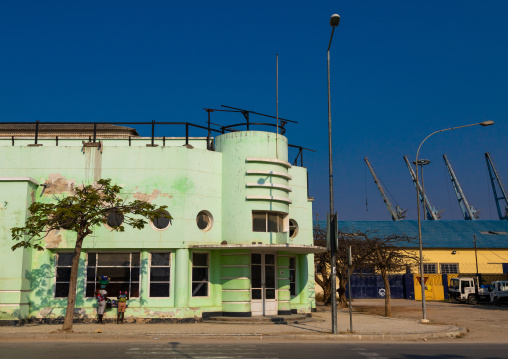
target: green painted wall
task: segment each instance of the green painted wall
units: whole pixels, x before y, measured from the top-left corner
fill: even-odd
[[[10,238],[10,228],[23,224],[27,216],[27,208],[30,204],[34,195],[35,185],[29,181],[22,180],[18,181],[12,181],[0,180],[0,238],[4,239],[0,241],[0,320],[15,320],[28,318],[29,309],[30,277],[32,249],[19,249],[15,252],[11,252],[11,247],[14,243]]]
[[[78,185],[92,183],[100,178],[109,178],[123,187],[122,195],[127,199],[142,199],[157,205],[166,205],[173,218],[172,225],[162,232],[149,225],[143,230],[126,229],[123,233],[113,232],[103,225],[94,229],[94,234],[85,240],[80,263],[76,313],[85,318],[95,316],[95,298],[84,298],[87,252],[121,251],[140,252],[140,296],[129,301],[128,315],[146,318],[182,317],[200,317],[202,312],[250,312],[250,250],[210,250],[209,293],[207,297],[191,297],[192,264],[192,245],[217,245],[224,241],[230,244],[312,244],[312,205],[307,196],[307,169],[257,161],[246,161],[250,157],[276,159],[287,162],[287,139],[283,136],[259,131],[227,133],[216,138],[216,151],[207,151],[205,139],[190,139],[191,148],[183,147],[183,139],[166,139],[166,146],[162,146],[162,139],[156,139],[157,147],[146,147],[150,139],[132,139],[130,147],[127,139],[105,139],[100,148],[84,147],[81,139],[59,139],[58,147],[54,139],[40,139],[41,147],[28,147],[33,140],[16,140],[13,147],[11,140],[0,139],[0,150],[4,161],[0,161],[0,178],[29,177],[46,186],[37,186],[28,181],[0,180],[0,304],[13,304],[0,307],[0,320],[22,319],[27,317],[54,318],[63,315],[67,299],[54,298],[55,282],[55,253],[73,250],[75,235],[64,230],[52,233],[45,241],[46,251],[40,252],[25,250],[11,251],[10,227],[22,225],[26,219],[28,206],[32,201],[51,202],[54,196],[64,196]],[[313,266],[308,263],[312,256],[299,255],[298,268],[299,273],[298,296],[289,299],[289,281],[279,278],[279,310],[310,311],[308,278],[313,274]],[[149,252],[171,250],[170,298],[149,298]],[[287,233],[264,233],[252,231],[252,210],[263,210],[284,212],[298,223],[298,235],[290,239]],[[203,209],[213,215],[213,227],[206,232],[196,226],[196,216]],[[280,184],[291,187],[291,191],[259,187],[247,187],[247,182]],[[290,180],[277,176],[246,174],[248,170],[276,171],[292,175]],[[291,204],[270,200],[247,200],[250,195],[277,196],[292,200]],[[285,257],[280,257],[278,271],[287,270]]]

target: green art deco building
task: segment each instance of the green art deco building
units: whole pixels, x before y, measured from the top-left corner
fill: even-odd
[[[12,251],[10,228],[23,225],[28,215],[27,208],[33,202],[51,202],[55,196],[66,196],[76,186],[107,178],[122,186],[124,198],[145,200],[157,205],[166,205],[173,221],[157,221],[140,230],[126,228],[125,232],[112,232],[108,226],[97,227],[84,243],[80,263],[75,316],[84,320],[95,318],[97,304],[94,295],[101,274],[112,278],[107,290],[113,299],[121,289],[129,292],[129,302],[126,317],[148,320],[197,319],[215,316],[253,316],[310,313],[315,306],[313,254],[322,249],[313,246],[312,223],[312,198],[308,197],[306,168],[292,165],[288,161],[288,141],[282,134],[258,131],[239,131],[220,134],[213,139],[204,137],[141,137],[133,128],[103,124],[97,126],[93,141],[91,136],[93,125],[77,124],[58,125],[40,124],[35,137],[34,124],[0,124],[0,319],[3,323],[30,320],[52,322],[62,317],[66,308],[72,254],[75,241],[73,233],[62,230],[51,233],[45,240],[45,251],[22,249]],[[110,215],[110,225],[116,225],[123,219]],[[108,316],[115,317],[116,311],[110,311]]]

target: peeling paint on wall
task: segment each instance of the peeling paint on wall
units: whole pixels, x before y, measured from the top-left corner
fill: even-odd
[[[40,310],[37,315],[36,317],[39,318],[46,318],[51,316],[53,309],[54,308],[45,308],[41,310]]]
[[[44,195],[47,196],[55,194],[68,193],[74,192],[75,187],[76,187],[74,179],[67,179],[59,173],[50,174],[47,180],[44,181],[47,186],[45,192],[44,190]]]
[[[137,200],[145,201],[146,202],[150,203],[154,200],[160,196],[162,196],[168,198],[172,198],[172,196],[171,195],[167,193],[163,193],[159,190],[156,189],[150,194],[143,193],[138,191],[133,194],[133,197]],[[137,189],[138,187],[134,188]]]
[[[58,248],[60,243],[62,242],[62,235],[61,235],[59,230],[54,230],[50,232],[49,232],[47,236],[45,238],[46,248]]]

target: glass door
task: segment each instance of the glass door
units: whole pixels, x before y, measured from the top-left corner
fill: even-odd
[[[253,316],[277,315],[278,309],[276,294],[276,267],[275,254],[251,253],[251,311]]]

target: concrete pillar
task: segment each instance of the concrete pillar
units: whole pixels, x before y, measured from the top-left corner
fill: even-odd
[[[149,283],[149,260],[150,260],[148,251],[141,251],[140,258],[140,302],[143,307],[142,303],[147,303],[148,299],[149,287],[148,289]]]
[[[299,272],[298,275],[299,281],[299,285],[301,289],[300,302],[302,304],[309,304],[309,270],[308,255],[301,254],[297,256],[298,262],[297,268]]]
[[[175,254],[175,259],[176,263],[175,268],[175,307],[179,308],[183,308],[188,307],[189,302],[190,284],[190,278],[189,271],[190,263],[189,250],[185,248],[183,249],[177,249]]]
[[[221,268],[221,252],[217,250],[209,252],[211,256],[210,267],[210,284],[212,288],[211,293],[213,297],[213,306],[222,306],[222,291]]]

